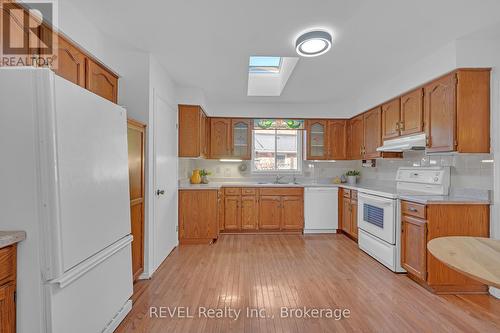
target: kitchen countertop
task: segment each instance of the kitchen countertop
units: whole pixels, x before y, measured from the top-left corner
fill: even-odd
[[[470,189],[460,189],[450,190],[450,194],[445,196],[433,195],[426,195],[411,193],[398,193],[395,182],[385,181],[371,181],[363,182],[353,185],[345,183],[340,184],[326,183],[300,183],[280,184],[243,181],[244,182],[212,182],[208,184],[191,184],[187,182],[181,182],[178,188],[182,190],[197,190],[210,189],[217,190],[223,187],[301,187],[305,188],[324,187],[339,187],[361,191],[369,194],[378,195],[425,204],[491,204],[490,191],[486,190]]]
[[[24,231],[0,231],[0,248],[2,248],[19,242],[24,240],[26,237],[26,232]]]

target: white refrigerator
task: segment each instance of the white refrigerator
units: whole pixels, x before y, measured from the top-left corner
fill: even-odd
[[[126,110],[54,74],[49,69],[33,68],[1,68],[0,76],[0,230],[26,230],[27,239],[18,244],[17,297],[17,333],[68,333],[112,332],[131,308],[132,285],[128,166]]]

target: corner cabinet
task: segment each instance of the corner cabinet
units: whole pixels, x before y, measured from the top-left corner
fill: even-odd
[[[364,135],[364,116],[365,115],[361,114],[349,120],[348,147],[349,153],[348,158],[352,160],[361,160],[363,157]]]
[[[490,153],[490,69],[459,69],[424,86],[424,116],[425,130],[428,140],[428,152],[441,152],[456,151],[460,153]]]
[[[178,133],[178,157],[187,157],[198,158],[196,157],[208,158],[209,154],[209,140],[210,128],[208,118],[201,107],[198,105],[178,105],[178,120],[179,124]]]
[[[179,194],[178,209],[179,213],[178,218],[179,244],[207,244],[211,243],[218,238],[218,232],[219,228],[218,223],[218,200],[219,196],[217,190],[179,190]]]
[[[382,155],[376,149],[382,145],[381,122],[381,107],[377,107],[369,111],[364,114],[364,142],[362,151],[363,155],[363,158],[370,159],[379,157]]]
[[[336,120],[329,120],[328,123],[329,152],[329,159],[334,160],[343,160],[347,159],[347,120],[343,119]]]

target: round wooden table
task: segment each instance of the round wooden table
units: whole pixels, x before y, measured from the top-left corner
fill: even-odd
[[[433,239],[427,243],[427,247],[431,254],[448,266],[455,270],[460,272],[467,276],[490,286],[500,288],[500,240],[478,237],[463,237],[455,236],[453,237],[442,237]]]

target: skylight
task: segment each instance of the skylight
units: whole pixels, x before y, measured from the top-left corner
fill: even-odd
[[[249,63],[249,73],[271,73],[275,74],[280,72],[281,65],[282,61],[281,57],[267,56],[250,56]]]

